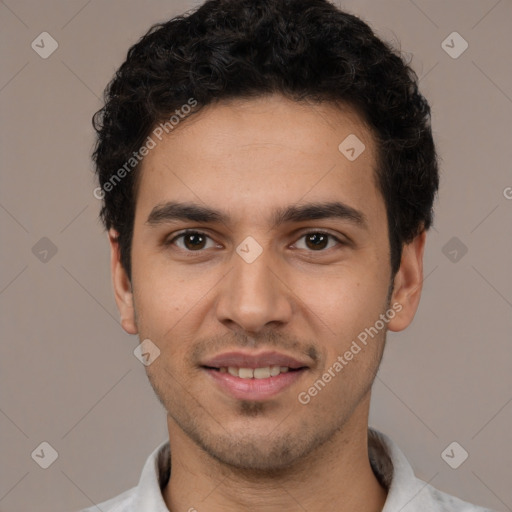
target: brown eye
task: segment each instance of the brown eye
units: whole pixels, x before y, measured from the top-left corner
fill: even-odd
[[[202,235],[198,233],[192,233],[184,235],[183,240],[184,244],[187,249],[192,250],[200,249],[204,248],[206,238]]]
[[[306,244],[309,248],[314,249],[324,249],[327,245],[328,241],[328,237],[324,234],[320,233],[314,233],[306,235]]]
[[[340,245],[341,243],[337,238],[332,235],[328,233],[322,232],[311,232],[303,235],[300,240],[304,239],[304,246],[302,247],[298,244],[296,244],[297,248],[313,251],[319,252],[326,249],[330,248],[336,245]]]
[[[209,248],[215,246],[213,242],[210,237],[203,233],[194,231],[189,231],[180,234],[173,238],[167,245],[172,245],[174,244],[181,249],[191,252],[198,252],[206,248]],[[208,246],[208,242],[211,244]]]

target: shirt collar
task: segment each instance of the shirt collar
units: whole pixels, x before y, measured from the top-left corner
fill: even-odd
[[[148,458],[143,468],[140,479],[135,491],[134,502],[134,510],[141,511],[169,512],[167,507],[163,498],[162,492],[170,476],[170,445],[168,440],[161,443],[151,454]]]

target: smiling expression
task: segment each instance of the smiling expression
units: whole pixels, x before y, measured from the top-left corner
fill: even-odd
[[[182,432],[215,459],[242,468],[268,469],[290,464],[313,452],[349,423],[366,426],[371,386],[381,359],[385,338],[385,328],[305,407],[296,397],[320,378],[366,327],[370,327],[399,295],[388,296],[392,282],[386,208],[375,181],[376,151],[371,133],[355,112],[328,104],[300,104],[276,95],[254,99],[224,101],[205,107],[163,140],[144,158],[138,185],[132,247],[132,286],[118,264],[113,244],[114,279],[123,328],[143,339],[150,339],[162,353],[146,370],[151,383],[169,416],[169,429]],[[352,133],[366,146],[353,162],[337,148]],[[386,326],[392,330],[402,329],[411,321],[417,306],[414,302]]]

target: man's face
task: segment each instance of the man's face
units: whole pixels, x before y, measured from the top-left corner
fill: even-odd
[[[370,133],[353,112],[336,110],[332,105],[303,105],[275,96],[252,100],[223,102],[210,106],[187,120],[146,155],[138,191],[132,249],[132,288],[117,294],[125,329],[155,343],[162,353],[146,370],[155,392],[169,413],[169,431],[181,431],[216,459],[238,467],[267,469],[285,466],[309,454],[336,434],[342,427],[365,428],[372,383],[382,355],[386,328],[392,328],[393,320],[362,344],[359,340],[360,351],[335,371],[332,366],[352,348],[354,340],[389,310],[388,292],[391,281],[387,219],[384,201],[375,184],[376,149]],[[353,162],[337,148],[348,135],[355,135],[366,148]],[[179,204],[219,212],[224,218],[186,218]],[[307,392],[320,378],[323,382],[316,394]],[[253,368],[261,379],[244,380]],[[319,206],[315,216],[306,206]],[[331,379],[324,376],[331,368]]]

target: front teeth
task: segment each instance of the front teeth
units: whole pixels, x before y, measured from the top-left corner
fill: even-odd
[[[253,378],[258,379],[262,379],[276,376],[281,373],[285,373],[289,371],[289,367],[272,366],[268,366],[270,367],[265,367],[253,369],[251,368],[246,368],[228,367],[227,370],[224,366],[218,370],[222,373],[228,373],[233,376],[245,379],[249,379]]]

